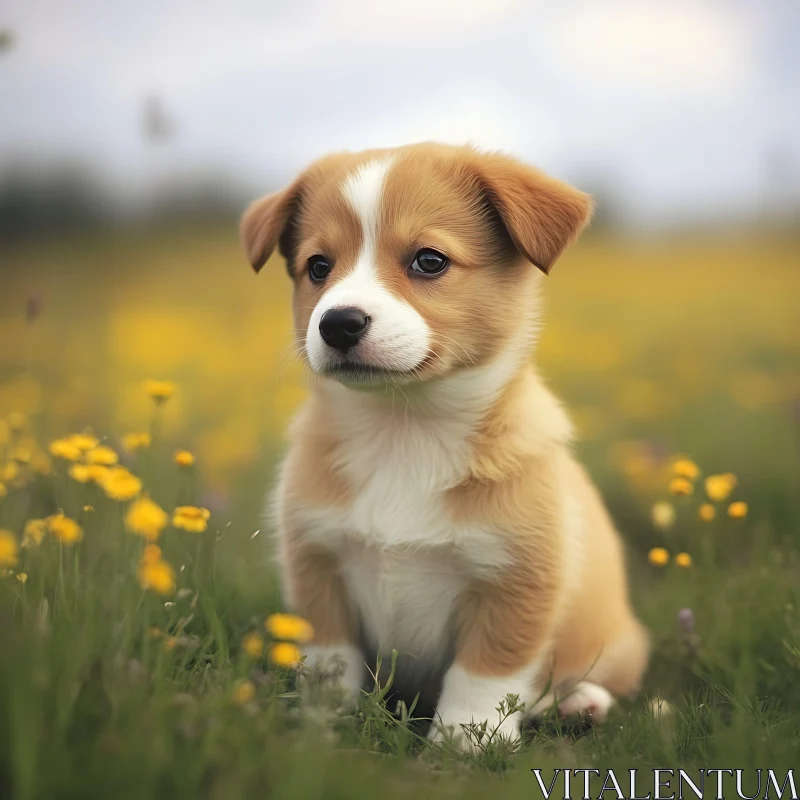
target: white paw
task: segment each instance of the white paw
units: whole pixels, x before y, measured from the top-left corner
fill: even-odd
[[[564,717],[576,715],[587,717],[596,722],[604,722],[614,701],[613,697],[605,688],[590,682],[579,682],[571,692],[558,702],[559,716]]]
[[[303,672],[306,677],[314,679],[317,683],[335,687],[341,690],[345,704],[355,704],[361,692],[365,671],[365,665],[363,657],[359,649],[351,645],[324,646],[320,645],[308,645],[305,649],[305,660]]]
[[[464,752],[475,752],[490,741],[496,741],[501,737],[511,741],[517,740],[520,735],[520,714],[516,713],[502,719],[496,707],[490,708],[451,708],[443,707],[437,710],[428,739],[435,743],[451,742]]]
[[[500,736],[512,740],[519,739],[522,711],[509,714],[498,710],[509,694],[516,695],[522,703],[530,692],[530,674],[527,670],[519,674],[501,678],[477,675],[469,672],[459,665],[452,665],[446,674],[429,738],[436,742],[451,740],[467,752],[479,747],[476,733],[469,731],[477,726],[483,732],[480,743],[485,743],[489,737],[494,741]]]

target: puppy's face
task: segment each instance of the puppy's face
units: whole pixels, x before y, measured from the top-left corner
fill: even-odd
[[[531,323],[540,272],[546,272],[587,221],[591,210],[589,197],[506,156],[480,153],[468,148],[423,144],[398,149],[330,156],[312,165],[288,188],[254,203],[243,216],[242,236],[252,264],[258,270],[278,246],[294,282],[294,316],[296,333],[312,371],[353,386],[423,381],[490,360],[523,327]]]

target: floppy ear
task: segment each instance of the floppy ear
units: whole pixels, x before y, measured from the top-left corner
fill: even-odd
[[[515,246],[524,257],[546,274],[566,247],[576,238],[591,217],[593,206],[590,196],[504,154],[476,154],[482,188],[492,206],[496,209]]]
[[[294,246],[294,219],[300,199],[300,184],[299,179],[287,188],[256,200],[247,208],[242,217],[240,225],[241,238],[248,258],[255,271],[259,272],[277,246],[287,262],[287,267],[291,273],[291,259]]]

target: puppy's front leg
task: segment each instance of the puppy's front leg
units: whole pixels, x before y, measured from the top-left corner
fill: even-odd
[[[520,702],[529,704],[536,700],[547,677],[548,668],[545,657],[554,610],[555,588],[520,568],[512,570],[495,582],[477,582],[469,588],[463,599],[458,620],[458,636],[454,662],[445,675],[431,736],[435,741],[443,739],[448,727],[465,748],[471,745],[461,726],[488,721],[487,730],[494,730],[512,739],[519,735],[522,714],[518,711],[502,720],[497,708],[507,694],[518,695]]]
[[[296,535],[284,538],[283,559],[286,601],[289,607],[310,622],[314,630],[313,640],[305,648],[306,664],[336,674],[348,701],[354,702],[357,698],[365,675],[365,662],[357,645],[356,624],[341,576],[337,556],[318,546],[303,542]]]

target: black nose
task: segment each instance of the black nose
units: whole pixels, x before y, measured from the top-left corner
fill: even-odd
[[[353,307],[331,308],[323,314],[319,324],[320,333],[324,341],[329,345],[341,351],[345,352],[360,340],[366,331],[370,318],[360,309]]]

